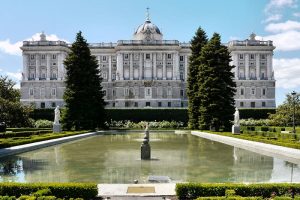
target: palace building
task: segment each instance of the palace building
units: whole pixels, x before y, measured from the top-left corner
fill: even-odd
[[[189,64],[189,57],[191,52],[189,43],[182,43],[176,40],[163,40],[163,35],[158,27],[151,22],[148,14],[145,22],[136,29],[131,40],[120,40],[115,43],[90,43],[89,46],[92,54],[97,58],[103,79],[103,90],[108,107],[122,108],[169,107],[187,107],[188,101],[186,93]],[[39,41],[24,41],[21,48],[23,53],[23,77],[21,83],[21,102],[27,105],[33,105],[37,108],[51,108],[64,105],[63,96],[65,88],[64,79],[66,73],[63,62],[68,55],[71,45],[63,41],[48,41],[44,33],[41,33]],[[232,55],[233,63],[236,67],[234,71],[237,84],[236,106],[246,108],[275,108],[275,82],[273,74],[272,59],[274,47],[271,41],[257,41],[253,33],[248,41],[232,41],[227,44]]]

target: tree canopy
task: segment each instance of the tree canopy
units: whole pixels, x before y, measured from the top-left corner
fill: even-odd
[[[81,31],[76,35],[76,39],[70,49],[71,51],[64,62],[66,69],[66,89],[64,95],[64,99],[66,104],[62,120],[65,129],[75,128],[76,130],[89,129],[93,129],[104,126],[105,116],[105,112],[104,108],[105,104],[103,97],[104,97],[101,84],[102,81],[100,69],[98,67],[98,63],[95,56],[92,56],[87,42],[82,35]]]
[[[189,122],[190,128],[208,129],[210,129],[218,131],[220,128],[224,130],[230,130],[234,112],[234,97],[236,85],[234,81],[234,75],[232,72],[233,66],[230,65],[231,57],[227,47],[221,44],[221,36],[215,32],[211,39],[206,43],[203,36],[203,46],[198,45],[192,46],[192,54],[190,62],[190,68],[189,91],[189,107]],[[202,33],[197,30],[195,38],[197,38],[197,34]]]
[[[7,126],[12,127],[24,127],[31,126],[32,124],[30,119],[29,118],[29,113],[33,110],[29,107],[25,106],[20,103],[20,93],[19,89],[15,89],[14,87],[16,83],[7,77],[1,76],[0,77],[0,122],[5,122]]]

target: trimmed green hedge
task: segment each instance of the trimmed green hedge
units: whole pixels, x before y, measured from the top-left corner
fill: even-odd
[[[0,183],[0,195],[5,196],[14,196],[18,197],[22,195],[29,195],[38,191],[38,190],[45,189],[50,189],[52,194],[56,197],[61,198],[82,198],[87,200],[88,199],[95,199],[96,195],[98,194],[97,189],[97,185],[95,184],[83,183]]]
[[[15,132],[10,132],[0,133],[0,138],[4,138],[21,137],[28,137],[32,135],[39,135],[41,134],[52,133],[53,131],[49,129],[47,130],[43,130],[31,131]]]
[[[295,194],[300,194],[300,184],[287,184],[283,183],[275,184],[250,184],[248,185],[244,184],[222,183],[207,184],[199,183],[177,183],[176,186],[176,192],[177,196],[180,200],[184,200],[195,199],[199,197],[210,197],[217,196],[221,197],[225,196],[225,192],[228,188],[234,190],[236,195],[244,197],[259,197],[268,198],[272,196],[270,195],[276,194],[276,196],[290,195]]]
[[[186,125],[188,121],[188,110],[185,108],[178,108],[168,109],[170,108],[154,109],[147,108],[143,109],[117,109],[107,108],[106,111],[108,120],[118,121],[125,120],[129,120],[133,122],[146,121],[179,121],[184,122]],[[240,109],[240,118],[243,119],[253,118],[254,119],[264,119],[268,118],[269,113],[274,113],[277,111],[274,109]],[[43,119],[53,121],[54,117],[54,109],[35,109],[29,116],[35,120]]]
[[[269,115],[269,114],[273,114],[276,113],[276,109],[239,109],[240,117],[240,119],[246,119],[250,118],[255,119],[267,119]]]

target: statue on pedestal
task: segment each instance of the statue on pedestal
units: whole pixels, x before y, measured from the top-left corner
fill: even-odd
[[[61,132],[61,126],[59,122],[60,120],[60,111],[59,106],[57,106],[54,111],[54,119],[53,128],[53,132],[56,133]]]
[[[237,107],[234,114],[234,125],[232,127],[232,133],[235,134],[240,134],[240,122],[239,111]]]
[[[149,142],[149,127],[148,122],[146,125],[144,138],[143,141],[142,145],[141,146],[141,160],[150,160],[151,158],[151,148]]]

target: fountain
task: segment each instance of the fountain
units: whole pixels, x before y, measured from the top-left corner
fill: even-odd
[[[141,146],[141,160],[150,160],[151,158],[151,148],[149,142],[149,131],[148,124],[146,124],[145,133],[145,134],[142,145]]]

